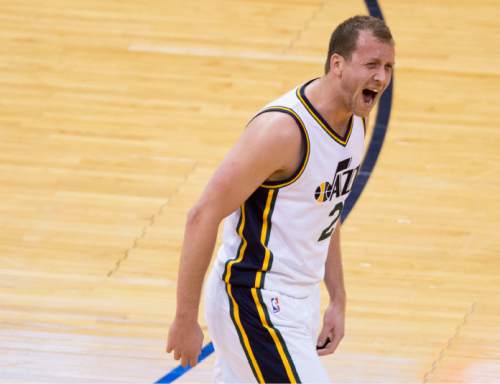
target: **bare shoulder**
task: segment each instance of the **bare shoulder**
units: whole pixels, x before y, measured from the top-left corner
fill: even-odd
[[[301,132],[293,117],[281,112],[266,112],[255,117],[247,126],[245,130],[213,175],[199,200],[198,204],[214,212],[215,216],[221,219],[236,209],[261,185],[267,180],[273,181],[287,179],[300,167],[303,151]]]
[[[277,111],[268,111],[270,112],[265,112],[258,115],[248,124],[247,131],[249,131],[253,134],[262,135],[268,138],[272,141],[279,141],[284,140],[292,145],[295,142],[300,143],[301,139],[301,132],[295,119],[289,114]]]
[[[259,114],[248,124],[245,134],[253,138],[250,141],[256,144],[262,156],[273,158],[279,166],[272,175],[269,175],[269,179],[273,180],[285,178],[294,173],[297,168],[300,164],[304,148],[301,129],[294,117],[289,114],[277,111],[270,111]]]

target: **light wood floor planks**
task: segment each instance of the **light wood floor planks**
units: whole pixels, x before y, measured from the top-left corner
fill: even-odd
[[[32,1],[0,2],[0,382],[151,383],[177,365],[163,350],[175,303],[175,280],[186,212],[249,118],[260,106],[296,85],[320,74],[331,28],[350,15],[367,12],[363,1],[342,2],[305,0],[191,1]],[[323,360],[335,383],[496,383],[500,375],[499,227],[500,223],[500,136],[498,100],[500,85],[500,9],[497,1],[380,1],[380,6],[396,38],[397,48],[394,99],[389,129],[379,161],[364,192],[343,228],[343,249],[349,299],[347,335],[338,353]],[[209,382],[213,356],[179,381]]]

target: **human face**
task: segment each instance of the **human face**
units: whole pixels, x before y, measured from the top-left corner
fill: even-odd
[[[365,30],[359,32],[356,48],[353,52],[349,60],[344,60],[342,67],[341,82],[342,93],[348,108],[355,114],[366,118],[375,104],[379,99],[391,81],[394,63],[395,50],[393,44],[380,41],[373,35],[371,31]]]

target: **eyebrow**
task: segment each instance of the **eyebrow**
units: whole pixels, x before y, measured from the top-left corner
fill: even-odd
[[[383,62],[378,58],[375,58],[374,57],[366,59],[366,63],[375,62],[379,63]],[[385,63],[391,65],[393,67],[394,67],[396,63],[394,62],[388,62],[390,63]]]

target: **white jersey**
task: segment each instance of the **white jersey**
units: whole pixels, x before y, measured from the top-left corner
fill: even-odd
[[[266,181],[238,209],[225,219],[222,245],[219,250],[215,264],[216,271],[227,284],[252,288],[262,288],[298,298],[308,296],[323,278],[327,253],[331,235],[335,229],[347,198],[360,168],[364,150],[365,124],[361,117],[353,116],[344,137],[339,137],[315,109],[305,95],[305,89],[311,81],[284,95],[266,106],[259,114],[271,111],[279,111],[291,115],[301,130],[306,149],[301,165],[292,177],[282,181]]]

